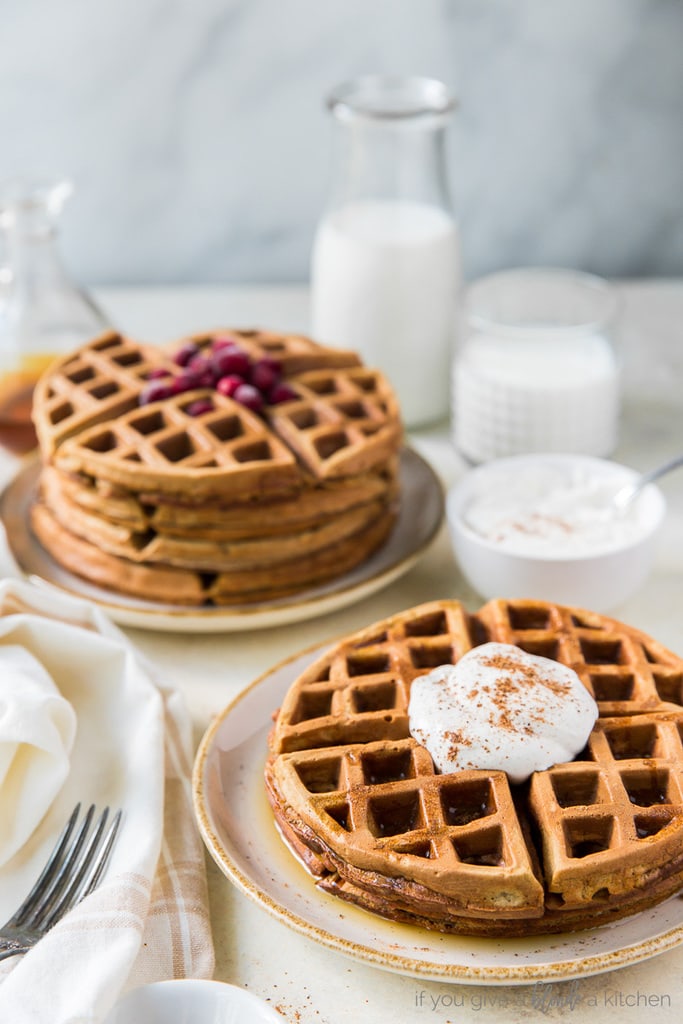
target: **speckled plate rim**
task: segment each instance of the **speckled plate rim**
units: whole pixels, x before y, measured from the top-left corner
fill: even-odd
[[[105,589],[80,578],[58,565],[39,543],[30,530],[27,511],[35,491],[40,464],[37,458],[27,460],[0,495],[0,518],[4,525],[9,550],[19,570],[32,582],[42,587],[92,601],[120,625],[150,630],[196,633],[238,632],[281,626],[320,616],[345,607],[378,591],[409,571],[434,540],[445,519],[445,499],[442,485],[429,463],[413,449],[406,447],[402,450],[400,467],[402,496],[397,522],[387,542],[362,565],[325,585],[272,602],[228,608],[208,608],[180,607],[115,595]]]
[[[385,921],[317,890],[277,834],[270,813],[267,818],[270,830],[259,831],[257,815],[250,813],[249,820],[257,823],[255,847],[281,850],[288,866],[285,889],[300,890],[307,880],[317,901],[331,903],[330,919],[354,913],[365,941],[351,941],[339,933],[339,926],[321,927],[311,914],[297,913],[285,905],[272,868],[269,885],[263,886],[241,865],[240,840],[243,836],[230,835],[227,842],[221,838],[211,799],[208,773],[215,758],[220,755],[222,734],[234,727],[233,720],[253,704],[258,711],[254,732],[246,740],[253,757],[258,758],[253,747],[258,741],[261,770],[266,756],[265,741],[272,713],[295,677],[335,640],[297,652],[266,671],[243,690],[218,714],[201,739],[194,763],[192,781],[194,810],[200,833],[215,863],[240,891],[273,916],[300,933],[355,960],[393,972],[421,979],[480,985],[527,985],[542,981],[562,981],[598,975],[647,960],[683,944],[683,897],[674,897],[656,907],[599,928],[578,932],[510,940],[491,940],[443,935],[407,925]],[[469,945],[495,943],[503,952],[503,962],[494,964],[466,962],[463,953]],[[452,955],[448,963],[423,955],[436,946],[448,947]],[[392,929],[398,938],[389,951],[378,948],[378,936]],[[606,942],[612,948],[593,954],[583,953],[582,946],[596,940]],[[525,962],[531,951],[551,954],[543,963]],[[409,955],[417,949],[423,956]]]

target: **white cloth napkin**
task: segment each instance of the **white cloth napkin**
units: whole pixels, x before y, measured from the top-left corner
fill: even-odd
[[[191,728],[181,695],[165,686],[115,626],[90,604],[13,581],[0,582],[0,671],[7,654],[19,647],[38,662],[77,717],[77,729],[67,776],[42,821],[17,853],[0,870],[0,922],[7,919],[30,889],[76,802],[124,809],[121,830],[107,872],[99,888],[69,913],[26,956],[0,962],[0,1022],[19,1024],[98,1024],[121,993],[142,983],[176,977],[212,977],[214,964],[207,901],[203,850],[191,809]]]
[[[69,757],[76,733],[76,715],[71,705],[60,693],[39,661],[21,646],[3,645],[0,670],[0,867],[22,847],[52,804],[69,771]]]

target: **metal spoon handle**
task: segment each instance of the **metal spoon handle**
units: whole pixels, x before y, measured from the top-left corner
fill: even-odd
[[[623,510],[637,495],[646,486],[678,467],[683,466],[683,454],[680,454],[662,465],[648,472],[643,474],[635,481],[627,485],[618,491],[613,500],[618,509]]]

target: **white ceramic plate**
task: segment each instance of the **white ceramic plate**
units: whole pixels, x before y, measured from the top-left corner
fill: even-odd
[[[118,1001],[107,1017],[104,1024],[246,1024],[282,1024],[283,1018],[260,999],[251,993],[234,985],[208,980],[180,979],[153,983],[131,990]]]
[[[388,970],[421,978],[480,984],[527,984],[537,981],[562,980],[598,974],[652,957],[683,942],[683,899],[677,897],[625,920],[578,933],[505,940],[450,936],[384,920],[318,890],[309,875],[288,850],[277,833],[264,790],[263,770],[272,711],[278,707],[291,682],[324,649],[320,647],[297,655],[258,679],[218,716],[202,740],[194,766],[194,806],[203,839],[220,869],[247,895],[280,920],[317,941],[351,957]]]
[[[401,502],[397,522],[387,542],[370,558],[350,572],[328,583],[295,595],[270,602],[226,608],[174,606],[116,594],[81,579],[60,566],[41,546],[30,530],[28,511],[35,495],[39,464],[33,461],[21,469],[0,497],[0,516],[3,521],[10,550],[19,568],[34,582],[44,584],[90,600],[104,609],[116,623],[145,629],[212,633],[267,628],[305,620],[342,608],[379,590],[409,570],[434,538],[444,518],[444,499],[441,484],[429,464],[411,449],[403,449],[400,464]]]

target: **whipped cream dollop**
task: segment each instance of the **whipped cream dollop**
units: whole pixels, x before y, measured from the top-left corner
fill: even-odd
[[[530,654],[515,646],[501,643],[487,643],[471,650],[455,664],[442,665],[413,681],[409,700],[409,726],[411,735],[428,750],[440,773],[450,773],[466,769],[504,770],[512,783],[522,783],[534,772],[572,759],[583,749],[598,715],[596,702],[573,670],[553,660]]]
[[[612,503],[613,496],[623,485],[635,479],[636,474],[615,466],[574,462],[568,456],[558,460],[540,458],[511,466],[500,466],[486,475],[486,485],[473,495],[462,513],[463,522],[478,535],[510,553],[561,558],[582,556],[619,547],[647,533],[651,525],[647,504],[638,498],[620,514]]]

